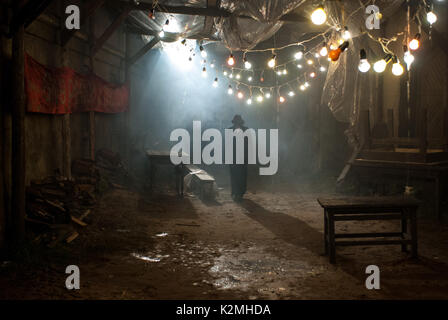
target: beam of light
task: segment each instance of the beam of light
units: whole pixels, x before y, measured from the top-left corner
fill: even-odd
[[[175,65],[179,70],[183,71],[187,71],[191,70],[194,64],[192,59],[191,62],[189,59],[191,56],[190,48],[195,45],[194,40],[187,40],[186,45],[182,44],[183,41],[180,40],[175,42],[169,42],[163,43],[163,49],[164,53],[168,56],[173,65]],[[170,25],[171,27],[171,22]]]

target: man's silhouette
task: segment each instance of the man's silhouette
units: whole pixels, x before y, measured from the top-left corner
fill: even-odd
[[[248,146],[247,138],[244,139],[244,164],[236,164],[236,138],[233,138],[233,164],[230,165],[230,171],[231,189],[232,199],[237,202],[241,201],[246,191],[247,179],[247,164],[248,154],[247,156],[248,149],[247,144]],[[246,131],[248,128],[244,126],[244,121],[240,115],[235,115],[232,121],[233,125],[230,129],[235,130],[239,130]]]

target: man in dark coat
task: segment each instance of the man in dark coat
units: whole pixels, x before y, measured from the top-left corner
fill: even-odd
[[[248,153],[248,145],[247,138],[244,139],[244,164],[236,164],[236,138],[233,138],[233,164],[230,165],[230,169],[231,191],[232,199],[237,202],[241,201],[246,191],[247,179],[247,174],[248,170],[247,165]],[[233,125],[230,129],[234,130],[241,129],[244,133],[248,128],[244,126],[244,121],[240,115],[235,115],[232,121]]]

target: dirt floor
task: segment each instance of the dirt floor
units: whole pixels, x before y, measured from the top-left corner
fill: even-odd
[[[233,203],[227,190],[222,190],[215,202],[204,202],[189,193],[181,200],[168,190],[153,195],[125,190],[113,190],[102,197],[96,209],[90,214],[87,227],[79,229],[80,236],[70,244],[62,243],[52,249],[30,247],[21,254],[21,260],[0,263],[0,299],[441,299],[448,299],[448,227],[425,219],[419,221],[419,260],[413,260],[397,246],[337,248],[337,265],[331,265],[323,254],[323,216],[316,199],[329,193],[313,193],[306,186],[299,188],[286,188],[281,192],[249,192],[242,203]],[[367,222],[339,224],[338,229],[352,232],[398,230],[399,226],[394,222],[375,223]],[[381,269],[381,290],[367,290],[365,286],[365,267],[372,263]],[[81,290],[70,290],[65,289],[66,265],[78,265],[81,273]]]

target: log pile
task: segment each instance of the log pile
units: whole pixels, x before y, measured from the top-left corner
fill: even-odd
[[[98,194],[112,187],[119,187],[126,182],[127,174],[121,161],[119,154],[106,150],[100,150],[97,154],[97,161],[93,161],[88,159],[81,159],[72,161],[72,172],[73,178],[69,180],[59,174],[52,176],[42,180],[36,180],[32,181],[26,192],[26,221],[35,226],[39,226],[38,230],[45,232],[49,230],[62,229],[69,232],[67,235],[62,237],[58,236],[50,236],[50,240],[54,243],[56,238],[60,241],[64,237],[67,242],[73,241],[78,235],[73,226],[80,227],[88,226],[85,220],[96,204]],[[37,238],[45,238],[40,234]]]
[[[32,181],[30,186],[26,189],[26,208],[27,218],[47,224],[59,224],[68,223],[70,220],[70,215],[68,205],[71,199],[69,198],[73,197],[74,183],[62,177],[50,177],[39,181]]]

